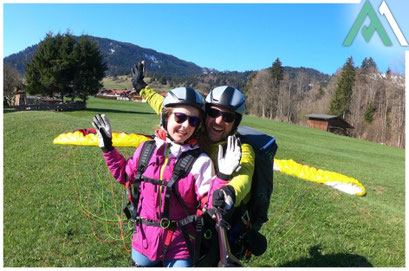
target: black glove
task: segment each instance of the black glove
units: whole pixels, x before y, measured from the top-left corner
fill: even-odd
[[[110,122],[108,118],[103,113],[102,115],[98,114],[93,118],[92,126],[93,124],[93,126],[96,130],[98,137],[98,142],[103,152],[108,152],[113,150],[112,141],[112,130]]]
[[[255,231],[254,229],[250,229],[247,234],[247,241],[248,247],[252,253],[256,256],[261,256],[266,251],[267,247],[267,241],[266,237],[259,232]]]
[[[224,219],[229,219],[232,215],[234,210],[235,196],[235,191],[233,187],[229,185],[226,185],[216,190],[213,194],[213,201],[212,203],[214,208],[217,208],[222,214]]]
[[[147,85],[144,81],[145,65],[143,64],[145,64],[144,60],[140,61],[135,65],[134,66],[131,70],[132,79],[132,83],[133,87],[138,94],[139,94],[140,90],[146,87]]]

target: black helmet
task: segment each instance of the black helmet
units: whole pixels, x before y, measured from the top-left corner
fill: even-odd
[[[215,88],[207,95],[206,99],[206,103],[217,105],[233,111],[238,114],[243,115],[246,105],[246,101],[244,96],[241,91],[233,87],[229,86],[220,86]]]
[[[203,96],[197,92],[197,91],[190,87],[179,87],[169,91],[165,98],[163,102],[163,107],[169,107],[179,105],[188,105],[193,106],[197,108],[203,113],[205,108]]]

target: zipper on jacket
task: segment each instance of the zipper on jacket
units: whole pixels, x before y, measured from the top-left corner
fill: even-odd
[[[160,173],[159,179],[162,180],[163,180],[163,176],[165,168],[168,162],[169,151],[170,147],[168,142],[165,147],[166,148],[165,155],[165,160],[162,166]],[[159,208],[161,211],[162,204],[162,200],[161,196],[162,192],[162,186],[159,186],[158,201],[159,199]]]

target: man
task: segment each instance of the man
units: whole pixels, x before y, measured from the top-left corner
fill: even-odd
[[[220,86],[212,90],[206,98],[206,122],[207,136],[211,143],[208,155],[209,154],[215,165],[217,165],[217,156],[219,145],[225,146],[227,136],[235,133],[241,121],[245,108],[245,98],[243,94],[235,88],[228,86]],[[214,192],[212,202],[214,207],[225,210],[225,215],[228,219],[233,213],[234,208],[231,208],[231,201],[236,208],[246,203],[250,200],[250,192],[255,163],[255,155],[252,147],[248,144],[241,144],[242,157],[240,163],[239,170],[232,174],[230,182]],[[141,61],[131,70],[133,87],[141,96],[154,110],[159,115],[160,115],[164,98],[148,86],[144,81],[144,61]],[[217,173],[220,170],[216,169]]]

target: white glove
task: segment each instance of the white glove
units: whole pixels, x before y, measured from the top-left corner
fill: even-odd
[[[223,148],[220,144],[218,147],[218,171],[219,169],[218,175],[220,178],[225,180],[230,179],[230,177],[240,164],[241,154],[241,150],[240,141],[237,137],[233,135],[234,136],[228,136],[227,141],[226,151],[223,155]]]
[[[112,142],[112,128],[109,119],[103,113],[102,115],[98,114],[93,118],[92,126],[93,125],[96,130],[98,137],[98,141],[99,145],[105,153],[106,152],[110,151],[113,149]]]

